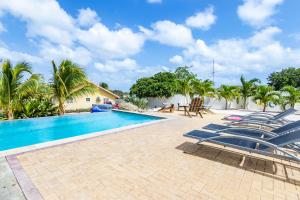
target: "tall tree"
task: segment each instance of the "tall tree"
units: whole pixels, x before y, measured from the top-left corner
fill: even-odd
[[[254,96],[254,100],[259,102],[259,103],[263,105],[263,112],[265,112],[267,107],[270,102],[274,103],[277,102],[280,97],[280,93],[278,91],[274,91],[273,88],[274,87],[262,85],[258,87],[256,92]]]
[[[174,73],[168,72],[160,72],[151,77],[147,77],[138,79],[135,84],[134,83],[130,89],[130,95],[135,95],[140,98],[155,97],[170,97],[175,94],[177,90],[176,79]]]
[[[241,83],[240,92],[243,99],[243,108],[246,109],[247,99],[249,97],[253,96],[257,87],[257,83],[260,83],[260,80],[255,78],[248,81],[243,77],[245,76],[241,76],[240,79]]]
[[[194,94],[193,83],[196,79],[197,76],[191,72],[189,70],[190,67],[185,66],[183,67],[179,67],[176,69],[174,73],[176,77],[177,81],[177,87],[178,91],[177,92],[185,96],[186,96],[187,101],[188,103],[188,97],[193,98]]]
[[[24,94],[29,92],[35,85],[38,80],[39,82],[40,76],[36,74],[32,74],[32,71],[30,66],[28,63],[24,62],[17,63],[14,67],[9,60],[3,62],[1,71],[0,80],[0,99],[1,105],[3,109],[6,113],[9,120],[14,119],[14,115],[15,109],[20,103],[19,99],[20,95],[24,95]],[[25,79],[25,75],[29,76],[29,78]]]
[[[300,68],[286,68],[279,72],[275,72],[270,74],[268,77],[268,85],[272,86],[276,89],[274,90],[279,90],[283,88],[285,86],[292,86],[297,88],[300,87]]]
[[[218,88],[218,93],[219,99],[224,98],[225,100],[225,108],[227,111],[228,107],[228,102],[239,98],[238,87],[235,86],[221,85],[219,89]]]
[[[87,76],[82,68],[81,68],[76,64],[69,60],[63,60],[57,68],[57,66],[54,61],[52,61],[53,73],[52,81],[51,85],[53,92],[53,96],[58,102],[58,106],[59,114],[61,115],[65,113],[64,104],[66,100],[71,98],[75,99],[83,95],[96,93],[97,88],[95,85],[89,82]]]
[[[196,79],[196,80],[193,81],[193,89],[196,95],[197,93],[202,99],[204,102],[204,97],[215,97],[215,90],[213,82],[209,80],[204,80],[204,81]]]
[[[107,83],[103,82],[102,82],[98,85],[101,87],[105,89],[109,89],[109,87]]]
[[[300,102],[300,89],[298,88],[297,88],[290,86],[286,86],[281,89],[282,93],[283,91],[282,99],[283,99],[285,104],[289,105],[293,108],[294,108],[296,103]]]

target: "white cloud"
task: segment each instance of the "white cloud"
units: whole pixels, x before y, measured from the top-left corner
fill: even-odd
[[[80,26],[84,27],[88,27],[93,25],[97,23],[100,20],[96,12],[95,11],[90,9],[91,8],[87,8],[85,9],[81,9],[79,10],[79,14],[77,19]]]
[[[104,63],[105,64],[99,62],[95,63],[95,68],[99,71],[103,72],[107,72],[111,73],[118,72],[125,70],[130,70],[128,71],[136,70],[138,67],[136,61],[132,59],[127,58],[123,60],[109,60]]]
[[[206,30],[210,29],[211,26],[216,22],[217,18],[214,14],[214,7],[211,6],[207,8],[202,12],[199,12],[195,14],[196,15],[190,17],[186,19],[186,24],[191,27],[196,28],[203,29],[201,30]]]
[[[270,23],[270,17],[276,13],[276,7],[281,4],[285,0],[244,0],[243,4],[238,7],[238,14],[241,19],[245,22],[255,27],[259,27],[267,25]]]
[[[93,59],[93,57],[92,53],[85,48],[80,46],[72,48],[64,45],[54,45],[48,42],[44,41],[43,41],[40,46],[40,55],[43,60],[47,62],[49,62],[52,60],[54,60],[58,62],[62,61],[64,59],[69,59],[77,63],[83,67],[84,67],[92,63]]]
[[[172,63],[176,64],[180,64],[184,61],[183,60],[182,56],[176,55],[172,57],[168,60]]]
[[[256,74],[260,73],[265,75],[275,70],[288,66],[300,65],[300,49],[293,49],[284,46],[274,38],[274,37],[282,31],[276,27],[268,27],[258,32],[255,32],[251,37],[242,39],[243,38],[232,38],[216,41],[215,43],[209,44],[202,40],[198,39],[195,43],[184,50],[182,55],[183,61],[181,62],[187,65],[193,65],[195,72],[204,78],[211,78],[212,66],[212,61],[215,60],[215,67],[216,73],[222,81],[225,77],[228,79],[237,79],[242,74]]]
[[[152,30],[148,29],[145,28],[140,26],[140,31],[142,31],[148,39],[154,40],[159,42],[162,44],[164,44],[177,47],[186,47],[190,45],[194,42],[191,30],[183,25],[177,24],[173,22],[166,20],[162,21],[158,21],[152,25]]]
[[[147,0],[147,2],[152,4],[155,3],[162,3],[162,0]]]
[[[15,51],[10,50],[4,47],[0,47],[0,58],[3,59],[8,59],[12,61],[12,62],[16,62],[25,61],[32,63],[40,63],[42,61],[39,57],[25,53],[21,52]]]
[[[73,40],[72,33],[74,29],[73,18],[66,13],[59,5],[55,0],[21,0],[23,1],[15,0],[11,0],[9,1],[0,1],[0,12],[8,12],[26,22],[27,30],[27,35],[30,37],[40,36],[44,37],[50,41],[62,44],[71,44]]]
[[[109,30],[104,24],[98,23],[87,30],[79,30],[77,35],[79,42],[85,46],[92,52],[96,55],[100,56],[101,58],[105,58],[109,59],[114,58],[123,58],[138,53],[142,49],[144,42],[144,38],[142,34],[138,33],[134,33],[131,29],[127,28],[123,28],[116,30]]]

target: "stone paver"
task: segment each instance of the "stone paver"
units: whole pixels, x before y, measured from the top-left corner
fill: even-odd
[[[11,170],[5,158],[0,158],[0,200],[25,200],[25,198]]]
[[[27,153],[17,156],[20,162],[33,183],[45,199],[53,200],[58,199],[158,199],[270,199],[299,199],[300,191],[300,170],[298,165],[284,161],[248,155],[242,163],[243,155],[234,150],[206,144],[197,145],[195,140],[183,137],[182,134],[187,131],[199,128],[211,122],[220,123],[222,115],[206,114],[203,119],[197,118],[188,118],[177,114],[177,119],[148,126],[124,131],[117,134],[108,135],[74,143]]]

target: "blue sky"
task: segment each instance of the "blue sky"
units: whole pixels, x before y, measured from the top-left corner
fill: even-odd
[[[285,67],[300,67],[300,15],[298,11],[300,4],[299,0],[238,0],[234,1],[192,0],[86,0],[5,0],[0,2],[0,58],[7,58],[15,62],[25,60],[31,63],[36,72],[43,74],[47,81],[51,74],[51,59],[59,62],[63,59],[68,58],[84,67],[91,80],[97,83],[102,81],[108,83],[112,89],[128,90],[137,78],[151,75],[160,71],[172,71],[178,66],[186,65],[194,66],[190,69],[203,79],[212,78],[212,60],[215,60],[216,84],[237,84],[242,73],[248,78],[258,77],[266,82],[266,77],[270,72],[277,71]]]

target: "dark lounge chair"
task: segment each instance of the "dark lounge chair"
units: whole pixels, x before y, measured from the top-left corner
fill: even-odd
[[[276,115],[273,115],[269,113],[263,113],[259,112],[244,116],[236,115],[231,115],[223,118],[226,120],[231,121],[231,124],[241,124],[241,125],[245,124],[260,125],[265,124],[269,124],[274,127],[277,127],[285,124],[290,123],[290,121],[283,119],[286,117],[296,112],[297,110],[293,108],[291,108],[287,110]]]
[[[293,131],[286,134],[273,137],[265,140],[263,139],[248,136],[228,134],[222,134],[205,132],[205,131],[194,130],[183,135],[187,137],[193,138],[199,140],[198,144],[203,142],[207,142],[229,147],[235,148],[241,150],[259,154],[266,155],[272,157],[285,159],[300,162],[300,158],[295,155],[282,147],[288,146],[300,141],[300,130]]]

